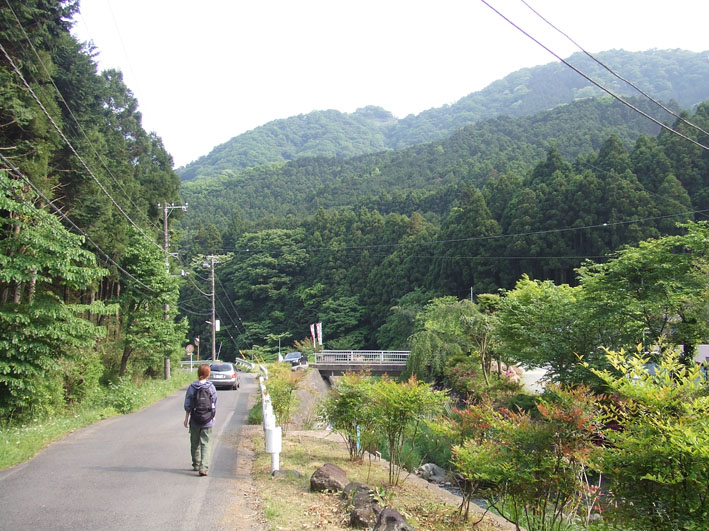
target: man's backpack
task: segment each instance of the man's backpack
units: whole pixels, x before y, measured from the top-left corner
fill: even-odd
[[[202,386],[196,388],[192,403],[191,417],[194,425],[202,426],[210,422],[215,417],[215,410],[212,406],[212,401],[208,386]]]

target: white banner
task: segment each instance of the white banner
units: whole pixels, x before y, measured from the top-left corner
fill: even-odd
[[[313,324],[310,325],[311,336],[313,341],[313,345],[315,345],[315,325]]]
[[[322,324],[323,323],[319,322],[317,323],[316,324],[317,336],[319,345],[321,346],[323,345],[322,336]]]

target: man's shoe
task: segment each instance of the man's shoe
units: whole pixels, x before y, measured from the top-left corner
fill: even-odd
[[[193,471],[198,471],[199,469],[200,468],[196,465],[193,465],[192,467]]]

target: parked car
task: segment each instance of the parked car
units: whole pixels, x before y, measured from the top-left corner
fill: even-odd
[[[306,354],[299,352],[288,352],[284,358],[284,362],[291,363],[293,370],[301,367],[305,368],[308,367],[308,359]]]
[[[210,364],[210,374],[209,379],[217,389],[222,388],[227,388],[235,390],[239,388],[240,382],[238,372],[232,363],[224,362]]]

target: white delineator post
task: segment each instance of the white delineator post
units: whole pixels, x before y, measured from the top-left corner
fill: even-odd
[[[282,432],[281,427],[276,426],[276,419],[274,414],[270,396],[267,391],[264,382],[264,377],[259,378],[261,388],[263,421],[265,444],[265,452],[271,455],[271,475],[280,469],[280,465],[279,461],[282,448]]]

